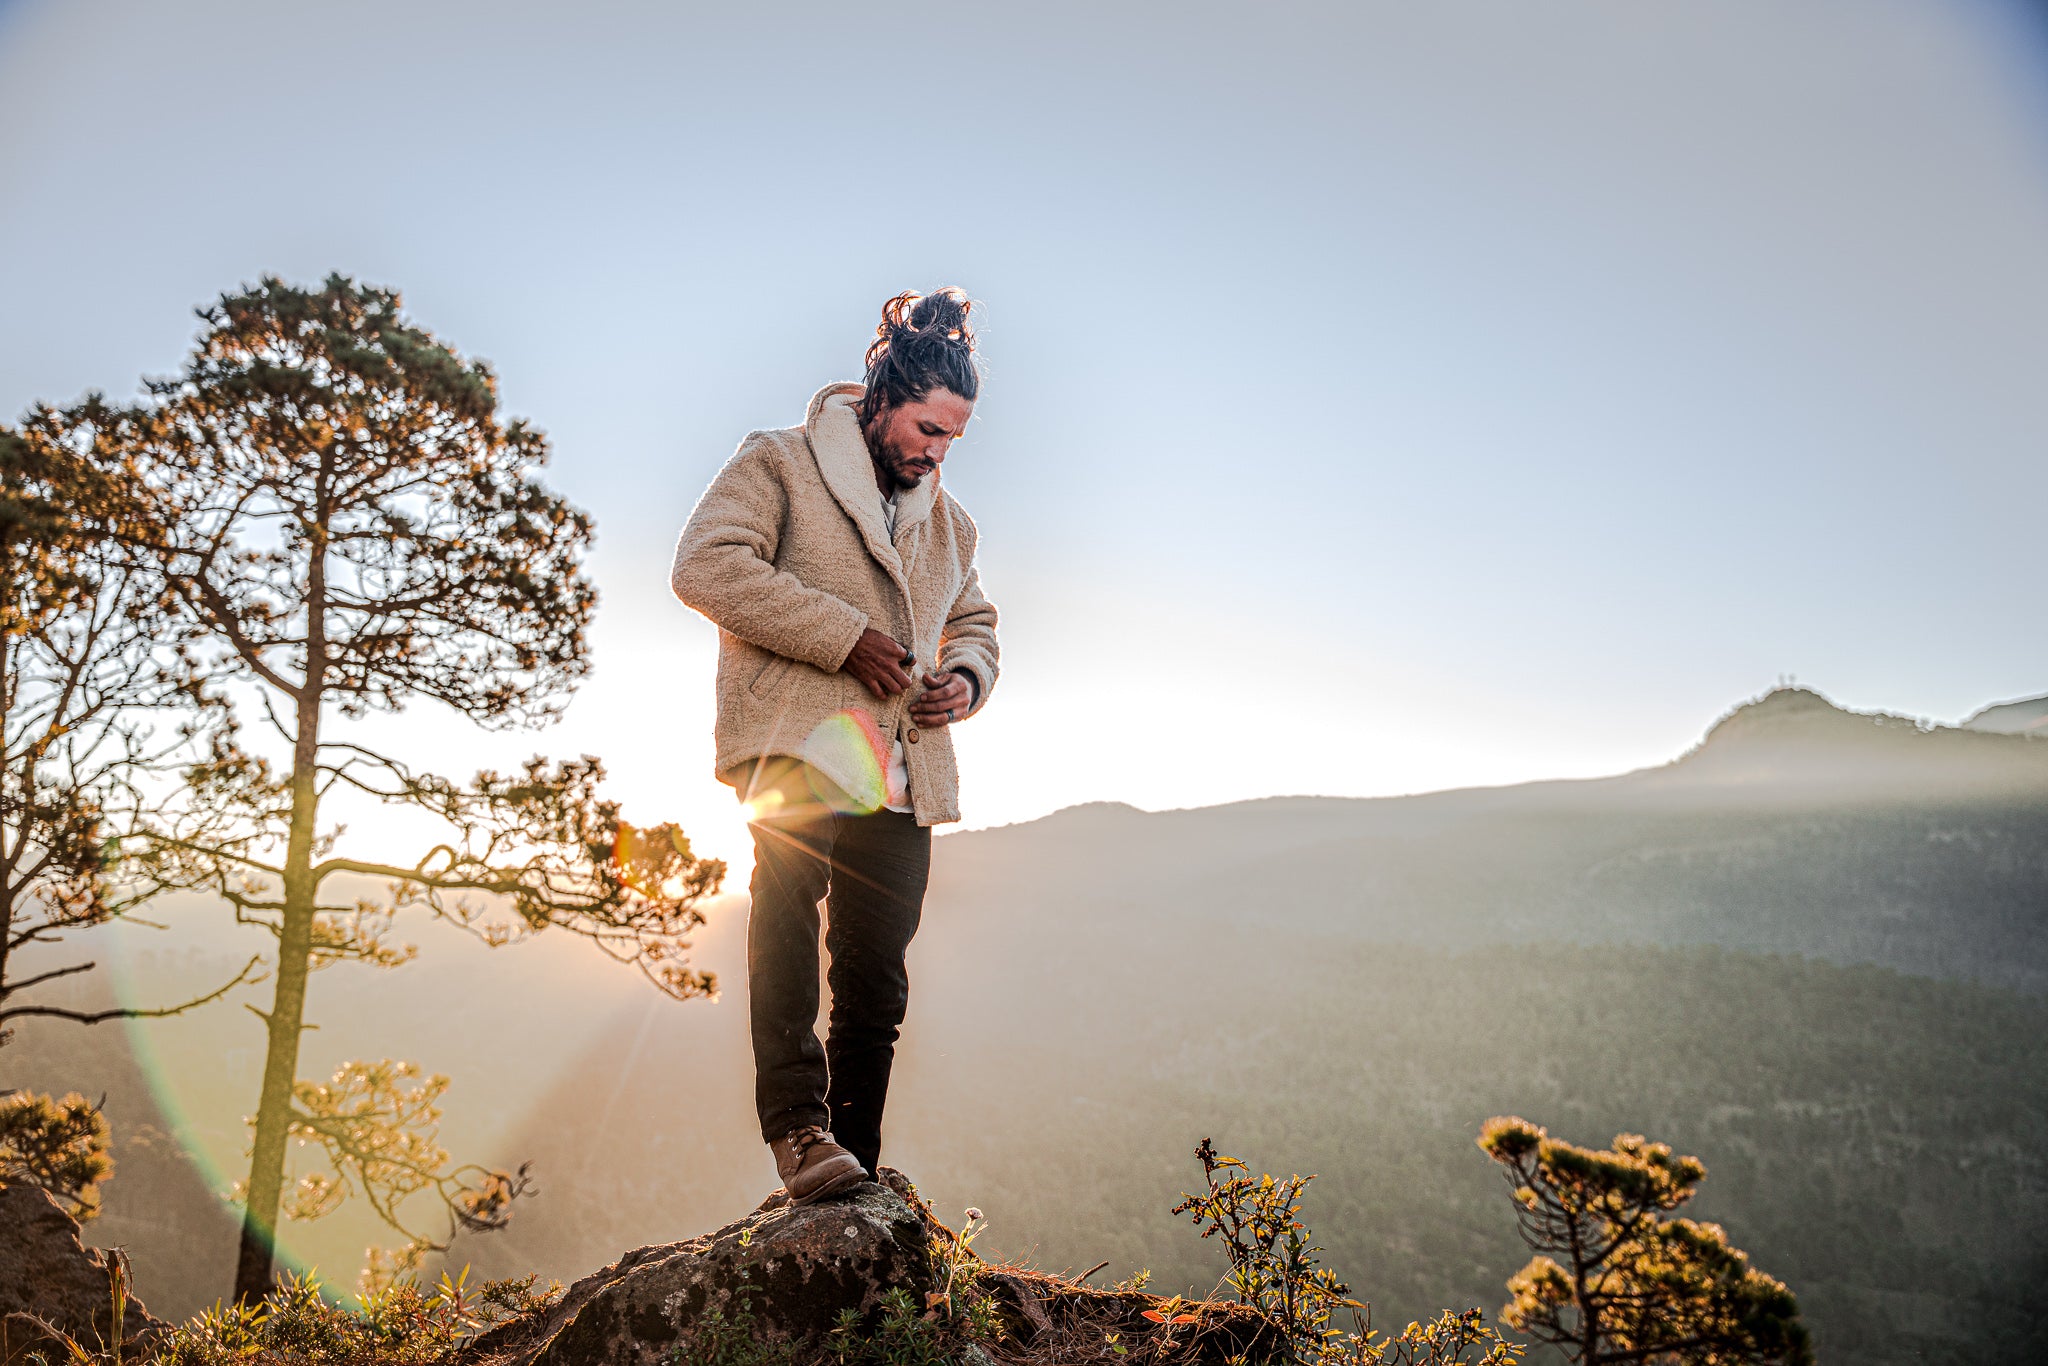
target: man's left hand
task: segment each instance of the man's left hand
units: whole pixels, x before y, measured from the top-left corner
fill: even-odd
[[[920,676],[925,690],[911,703],[910,712],[913,723],[922,728],[932,729],[944,726],[965,716],[971,705],[973,695],[971,685],[961,673],[955,671],[939,675],[927,673]]]

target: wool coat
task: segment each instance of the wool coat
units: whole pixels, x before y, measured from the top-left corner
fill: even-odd
[[[925,672],[967,672],[975,684],[970,716],[988,703],[998,677],[997,611],[982,593],[974,557],[978,529],[933,472],[899,495],[893,538],[884,519],[876,476],[857,418],[861,384],[831,384],[812,397],[803,425],[749,433],[698,502],[679,538],[670,576],[675,595],[719,627],[714,768],[720,780],[737,787],[764,756],[795,756],[821,771],[865,810],[881,806],[892,740],[902,740],[915,819],[923,826],[959,819],[957,764],[949,727],[918,728],[908,712]],[[912,687],[892,698],[877,698],[841,666],[866,628],[883,631],[915,654]]]

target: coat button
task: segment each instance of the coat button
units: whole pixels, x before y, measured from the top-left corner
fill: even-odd
[[[914,728],[908,730],[907,737],[909,743],[914,744],[918,743],[919,739],[919,732]]]

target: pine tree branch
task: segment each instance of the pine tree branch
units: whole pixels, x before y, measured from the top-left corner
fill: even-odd
[[[132,1018],[159,1018],[178,1015],[218,999],[246,981],[262,980],[249,976],[262,962],[262,955],[256,955],[230,980],[212,992],[174,1006],[154,1008],[116,1007],[94,1012],[87,1012],[49,1006],[25,1006],[0,1009],[0,1024],[17,1018],[36,1017],[53,1017],[90,1025],[113,1019]]]
[[[97,962],[89,962],[44,972],[28,978],[0,983],[0,1000],[48,981],[92,970]]]

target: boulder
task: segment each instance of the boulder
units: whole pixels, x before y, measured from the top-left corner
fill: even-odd
[[[958,1235],[938,1220],[903,1173],[884,1166],[878,1183],[862,1183],[845,1197],[794,1209],[779,1190],[745,1219],[688,1242],[640,1248],[572,1286],[547,1312],[501,1325],[473,1341],[462,1355],[466,1366],[676,1366],[725,1357],[738,1340],[766,1355],[806,1358],[799,1344],[818,1342],[848,1309],[871,1323],[887,1294],[901,1289],[920,1310],[937,1286],[938,1251],[961,1258],[972,1283],[993,1301],[1006,1341],[1038,1361],[1099,1359],[1110,1334],[1147,1359],[1196,1366],[1287,1360],[1287,1342],[1276,1326],[1241,1304],[1171,1300],[1131,1289],[1096,1290],[1042,1271],[988,1264],[957,1245]],[[994,1366],[998,1354],[981,1345],[962,1343],[953,1358],[965,1366]]]
[[[765,1348],[820,1340],[848,1310],[867,1319],[877,1314],[888,1291],[903,1290],[920,1306],[936,1285],[926,1220],[892,1189],[866,1181],[844,1196],[793,1208],[779,1191],[743,1219],[690,1241],[640,1248],[578,1282],[538,1321],[509,1324],[474,1342],[469,1358],[517,1366],[644,1366],[688,1360],[724,1327]]]
[[[124,1257],[83,1246],[80,1227],[55,1198],[39,1187],[18,1182],[0,1185],[0,1366],[15,1366],[36,1350],[58,1362],[67,1356],[53,1329],[95,1353],[114,1346],[135,1347],[165,1328],[128,1289]],[[118,1330],[115,1321],[117,1259],[121,1308]]]

